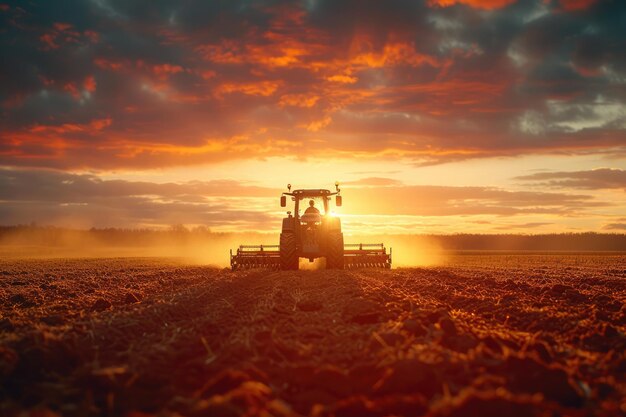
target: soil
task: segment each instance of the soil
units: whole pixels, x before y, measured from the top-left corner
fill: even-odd
[[[176,260],[146,259],[0,260],[0,414],[8,416],[242,416],[614,416],[626,413],[626,255],[478,255],[452,256],[444,267],[383,270],[286,271],[248,270],[239,272],[185,264]]]

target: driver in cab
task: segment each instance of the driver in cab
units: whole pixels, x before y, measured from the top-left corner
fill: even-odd
[[[302,221],[310,225],[316,223],[321,222],[321,215],[319,210],[314,206],[315,204],[314,200],[310,200],[309,202],[309,206],[305,211],[303,216],[302,217]]]
[[[314,200],[310,200],[309,203],[309,207],[306,209],[304,214],[307,214],[320,215],[320,211],[315,207],[315,203]]]

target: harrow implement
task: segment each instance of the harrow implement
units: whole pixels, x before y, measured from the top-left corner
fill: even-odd
[[[230,251],[231,270],[257,268],[280,269],[280,254],[279,245],[242,245],[238,247],[236,254]],[[391,247],[388,253],[383,243],[371,244],[360,244],[344,244],[344,268],[348,269],[357,268],[366,268],[370,267],[391,269],[392,257]]]
[[[231,269],[234,271],[238,269],[261,268],[277,269],[280,268],[280,256],[279,245],[241,245],[234,256],[231,249],[230,256]]]
[[[370,267],[391,269],[392,255],[391,247],[388,254],[383,243],[371,244],[344,244],[344,268],[365,268]]]

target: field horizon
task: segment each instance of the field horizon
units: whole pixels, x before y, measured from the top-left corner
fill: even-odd
[[[274,233],[246,232],[239,233],[213,232],[206,228],[188,228],[179,224],[168,229],[129,229],[107,228],[75,229],[52,226],[17,225],[13,226],[0,226],[0,256],[30,258],[173,257],[183,258],[192,263],[228,267],[230,250],[236,251],[239,245],[278,245],[279,235]],[[585,232],[580,233],[526,234],[471,234],[465,233],[436,235],[430,234],[413,234],[355,235],[345,234],[345,243],[382,243],[393,250],[392,266],[399,267],[444,265],[448,257],[457,253],[488,252],[504,253],[509,252],[547,253],[626,252],[626,234]],[[309,264],[302,260],[303,268]],[[318,267],[316,263],[310,267]]]

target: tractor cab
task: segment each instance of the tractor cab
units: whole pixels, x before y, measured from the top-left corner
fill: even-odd
[[[335,205],[339,208],[342,204],[342,198],[340,194],[339,184],[336,182],[336,193],[326,189],[302,189],[291,191],[291,184],[288,184],[288,192],[281,195],[281,207],[287,207],[287,196],[290,196],[294,204],[293,216],[297,219],[306,223],[321,222],[321,218],[330,215],[329,202],[334,194],[335,198]],[[310,215],[310,212],[307,213],[310,200],[314,203],[313,207],[319,212],[317,216]],[[291,215],[290,211],[287,215]]]

